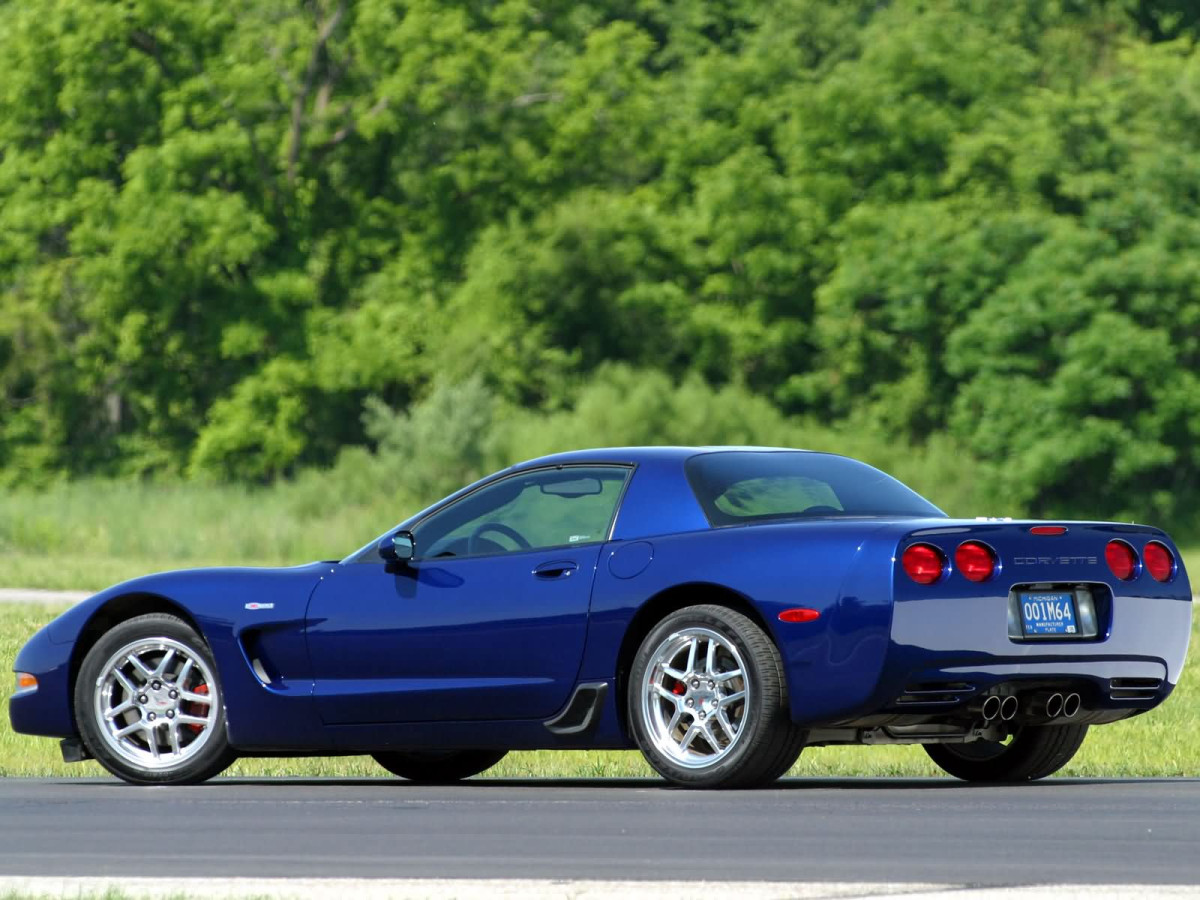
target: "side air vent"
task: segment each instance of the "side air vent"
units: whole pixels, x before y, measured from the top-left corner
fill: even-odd
[[[579,684],[565,709],[553,718],[543,723],[548,730],[557,735],[576,735],[588,733],[596,727],[601,716],[609,684],[603,682]]]
[[[904,693],[897,698],[895,705],[950,705],[962,702],[975,693],[975,687],[969,683],[957,682],[934,682],[911,685],[906,688]]]
[[[1109,697],[1114,700],[1154,700],[1162,684],[1162,679],[1154,678],[1114,678],[1109,681]]]

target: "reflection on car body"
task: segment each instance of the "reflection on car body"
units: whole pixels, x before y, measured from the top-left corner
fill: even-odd
[[[1116,523],[953,519],[896,480],[863,463],[830,454],[772,448],[671,448],[580,450],[521,463],[464,488],[340,560],[279,569],[228,568],[162,573],[115,585],[65,613],[33,637],[18,656],[10,716],[16,731],[61,738],[66,759],[93,758],[133,783],[190,783],[216,775],[238,755],[371,754],[389,771],[417,781],[447,781],[480,773],[512,749],[639,748],[657,771],[676,784],[704,787],[761,786],[786,772],[806,745],[920,743],[945,771],[970,780],[1030,780],[1056,772],[1078,750],[1089,728],[1137,715],[1163,702],[1178,681],[1190,631],[1191,591],[1178,549],[1158,528]]]

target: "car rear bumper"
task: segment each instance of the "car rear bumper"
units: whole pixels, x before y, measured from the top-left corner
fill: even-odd
[[[1172,596],[1115,596],[1110,585],[1102,595],[1099,635],[1091,639],[1024,639],[1010,637],[1010,594],[1008,586],[972,586],[972,593],[957,591],[945,596],[907,586],[904,596],[891,604],[890,623],[864,634],[847,652],[835,656],[831,640],[816,640],[803,655],[784,645],[794,721],[811,728],[873,725],[899,721],[963,721],[973,718],[984,694],[1017,695],[1021,721],[1040,721],[1035,712],[1038,703],[1055,693],[1080,695],[1077,722],[1104,723],[1151,709],[1167,698],[1179,680],[1191,633],[1193,606],[1185,579]]]
[[[1039,691],[1078,691],[1084,702],[1079,721],[1107,721],[1156,706],[1170,694],[1179,678],[1190,638],[1193,612],[1191,598],[1111,596],[1099,635],[1093,639],[1030,640],[1010,637],[1008,620],[1009,596],[941,597],[906,600],[895,605],[891,631],[892,642],[876,698],[884,710],[911,713],[932,713],[960,708],[978,694],[997,692],[1032,697]]]

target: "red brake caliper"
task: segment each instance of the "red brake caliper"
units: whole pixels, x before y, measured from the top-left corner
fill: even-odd
[[[185,714],[190,715],[199,715],[199,710],[204,708],[205,704],[194,701],[191,701],[186,704]],[[204,695],[208,695],[209,691],[207,684],[203,683],[192,689],[192,693]],[[188,724],[186,727],[190,729],[193,733],[198,733],[202,730],[203,726],[196,724]]]
[[[682,695],[686,693],[686,687],[683,682],[677,681],[672,689],[672,693],[676,695]]]

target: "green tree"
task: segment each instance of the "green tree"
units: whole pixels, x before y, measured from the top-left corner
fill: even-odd
[[[428,446],[449,392],[466,391],[458,405],[488,419],[496,440],[450,472],[460,478],[542,442],[539,428],[564,440],[765,440],[843,446],[877,461],[904,460],[894,447],[966,473],[953,489],[1030,510],[1098,514],[1147,510],[1182,521],[1196,504],[1200,306],[1195,295],[1200,164],[1196,11],[1178,0],[895,0],[780,0],[616,0],[474,3],[439,0],[127,0],[0,0],[0,399],[0,479],[8,483],[94,473],[270,480]],[[454,443],[467,446],[468,418],[454,418]]]

